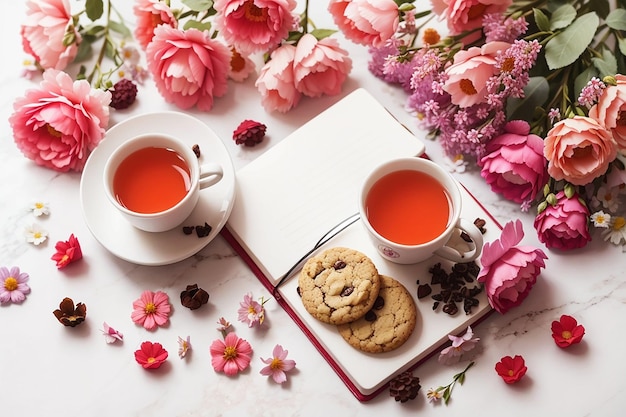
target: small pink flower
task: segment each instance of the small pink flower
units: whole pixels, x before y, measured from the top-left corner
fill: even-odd
[[[264,359],[261,358],[261,361],[269,365],[261,369],[260,374],[267,376],[271,376],[276,383],[284,383],[287,379],[286,372],[291,371],[296,365],[296,361],[287,359],[288,351],[283,349],[281,345],[277,344],[273,349],[272,358]]]
[[[255,72],[256,67],[254,62],[250,58],[248,54],[237,51],[236,48],[231,48],[231,56],[228,77],[234,81],[238,82],[242,82],[248,78],[251,74]]]
[[[619,74],[615,75],[616,85],[609,85],[602,91],[597,104],[590,109],[589,116],[604,126],[611,131],[613,137],[621,151],[626,151],[626,126],[622,121],[626,111],[626,76]]]
[[[584,247],[591,239],[588,222],[590,214],[589,209],[580,201],[579,197],[576,193],[569,199],[562,190],[555,195],[556,204],[547,204],[546,208],[537,215],[534,222],[534,226],[537,232],[539,240],[549,248],[554,248],[564,250],[570,250]]]
[[[541,269],[545,267],[544,261],[547,257],[542,250],[526,246],[517,246],[521,241],[524,235],[521,220],[508,222],[504,227],[500,238],[490,243],[485,243],[481,257],[482,267],[476,281],[483,283],[490,305],[499,313],[504,314],[510,309],[521,304],[528,295],[536,281]]]
[[[179,344],[178,354],[180,359],[183,359],[192,348],[190,341],[190,336],[188,336],[184,339],[179,336],[178,339],[178,346]]]
[[[461,34],[463,32],[482,27],[482,20],[485,15],[505,12],[508,7],[512,2],[511,0],[432,0],[432,11],[441,17],[446,19],[447,25],[451,35]]]
[[[296,89],[293,69],[296,47],[289,44],[284,44],[272,52],[269,61],[263,66],[257,79],[255,85],[261,95],[261,102],[266,111],[270,112],[275,111],[284,113],[288,111],[299,103],[302,94]]]
[[[249,327],[253,327],[258,324],[259,325],[263,324],[265,317],[265,310],[262,303],[253,300],[251,294],[246,294],[243,301],[240,303],[240,307],[238,310],[238,319],[242,322],[248,324]]]
[[[51,69],[63,70],[76,56],[81,39],[80,34],[72,24],[72,18],[69,0],[26,0],[27,13],[27,17],[21,28],[22,44],[25,52],[33,56],[40,66],[44,69]],[[68,45],[64,43],[65,39],[72,40]],[[73,39],[69,37],[70,33]]]
[[[178,23],[170,7],[166,3],[159,0],[137,0],[132,10],[137,18],[136,27],[134,33],[136,39],[140,46],[145,50],[152,39],[154,35],[154,31],[157,26],[164,24],[177,29]]]
[[[168,322],[171,309],[168,296],[166,293],[159,291],[154,292],[147,290],[141,293],[141,297],[133,302],[133,307],[134,311],[131,313],[131,317],[134,322],[141,325],[148,330],[152,330],[158,326],[162,326]]]
[[[438,358],[438,362],[446,365],[450,365],[459,362],[463,354],[474,349],[476,345],[480,340],[480,338],[474,337],[473,331],[469,325],[463,336],[448,335],[448,337],[452,343],[451,346],[447,347],[441,351]]]
[[[30,293],[31,289],[27,283],[29,279],[29,274],[20,271],[20,267],[13,267],[9,269],[3,266],[0,269],[0,302],[2,304],[11,302],[16,303],[21,303],[26,299],[26,295]]]
[[[591,117],[575,116],[557,122],[548,133],[544,142],[544,155],[548,161],[548,173],[556,180],[565,180],[575,185],[586,185],[590,183],[596,178],[606,173],[610,163],[617,157],[617,147],[610,132]]]
[[[136,361],[145,369],[157,369],[165,362],[168,356],[168,353],[158,341],[154,343],[146,341],[141,344],[140,349],[136,350],[134,354]]]
[[[48,70],[43,75],[43,80],[38,89],[29,89],[25,96],[16,100],[14,104],[14,112],[9,118],[15,142],[24,155],[39,165],[59,171],[81,171],[90,153],[102,139],[109,121],[109,104],[111,100],[111,92],[91,88],[86,80],[73,81],[68,74],[55,70]]]
[[[481,160],[481,175],[491,187],[492,191],[502,194],[505,198],[518,203],[534,200],[548,180],[547,163],[543,155],[543,138],[530,133],[530,125],[525,121],[518,120],[509,122],[505,126],[505,132],[487,143],[486,155]]]
[[[335,95],[340,93],[342,85],[352,68],[352,61],[348,56],[348,52],[340,47],[336,39],[328,38],[317,40],[312,34],[306,34],[298,42],[294,58],[293,69],[296,89],[308,97],[319,97],[323,95]]]
[[[50,258],[55,261],[58,269],[64,268],[72,262],[80,260],[83,256],[79,241],[72,233],[67,241],[60,241],[56,243],[55,247],[56,253]]]
[[[228,44],[235,46],[238,50],[246,52],[263,52],[274,47],[287,37],[290,31],[297,27],[298,17],[293,11],[297,5],[296,0],[215,0],[214,7],[217,12],[215,20],[215,25]]]
[[[106,343],[111,344],[116,342],[117,341],[123,341],[123,334],[107,324],[105,321],[103,324],[103,328],[102,332],[104,336]]]
[[[551,325],[552,336],[558,347],[566,348],[574,344],[580,343],[585,333],[585,328],[577,323],[576,319],[568,315],[562,315],[558,321],[553,321]]]
[[[195,106],[202,111],[209,111],[213,105],[214,97],[222,97],[227,92],[227,78],[230,64],[231,54],[228,48],[220,42],[211,38],[208,32],[192,28],[184,31],[172,28],[166,25],[160,25],[155,29],[153,38],[145,51],[149,69],[155,81],[158,90],[168,103],[173,103],[182,109],[188,109]]]
[[[356,43],[367,46],[380,47],[394,35],[399,24],[399,15],[398,4],[392,0],[331,0],[329,4],[328,9],[338,27],[342,31],[346,38]]]
[[[221,338],[216,340],[210,345],[210,353],[212,357],[212,366],[216,372],[222,372],[230,376],[235,375],[239,372],[244,370],[249,366],[251,359],[252,349],[249,343],[245,340],[240,338],[234,333],[228,333],[222,342]]]

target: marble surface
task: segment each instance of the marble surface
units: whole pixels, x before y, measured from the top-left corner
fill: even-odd
[[[24,10],[23,2],[5,2],[0,18],[3,64],[0,68],[0,159],[0,266],[18,266],[30,275],[31,293],[23,304],[0,305],[0,413],[4,416],[330,416],[410,416],[522,415],[619,416],[626,404],[626,362],[624,358],[626,303],[626,258],[619,248],[604,244],[598,235],[587,248],[565,253],[548,251],[547,266],[525,303],[504,315],[494,314],[474,329],[481,342],[464,385],[456,385],[449,405],[429,403],[424,395],[429,388],[448,384],[467,362],[445,367],[432,358],[413,373],[421,379],[422,391],[416,401],[398,404],[385,392],[367,404],[358,402],[283,310],[272,299],[265,304],[268,319],[264,327],[251,329],[236,320],[238,304],[248,291],[256,298],[270,296],[238,256],[220,236],[195,255],[172,265],[155,267],[139,266],[114,257],[92,237],[81,215],[79,196],[80,173],[59,173],[37,166],[22,156],[13,141],[8,119],[14,100],[35,84],[20,77],[23,54],[20,47],[19,26]],[[416,130],[416,122],[403,109],[405,93],[374,78],[367,70],[368,52],[337,36],[354,61],[354,69],[340,96],[303,100],[297,108],[286,114],[267,114],[262,108],[252,80],[230,86],[226,96],[216,99],[212,112],[188,112],[206,123],[223,139],[237,169],[254,159],[312,117],[357,87],[365,87],[403,123]],[[216,322],[221,315],[233,322],[238,335],[250,341],[255,352],[250,368],[234,378],[212,371],[208,345],[219,336]],[[491,193],[476,171],[454,175],[474,193],[502,224],[520,217],[526,233],[523,243],[540,247],[532,227],[532,214],[521,214],[517,206]],[[167,291],[174,307],[169,326],[149,332],[131,322],[132,302],[144,289]],[[283,345],[298,365],[286,384],[278,385],[258,373],[277,342]],[[552,342],[550,324],[562,314],[572,314],[588,331],[582,343],[563,351]],[[153,111],[178,110],[164,102],[148,79],[134,108],[112,113],[111,126],[131,116]],[[268,135],[263,145],[248,150],[235,145],[231,138],[232,132],[243,119],[255,119],[268,125]],[[134,360],[133,353],[143,340],[160,341],[171,354],[166,364],[156,371],[144,371]],[[59,325],[52,313],[64,296],[87,304],[87,321],[76,329]],[[85,259],[59,271],[51,260],[56,240],[66,240],[72,232],[79,238]],[[493,370],[502,355],[524,355],[529,370],[525,378],[513,386],[506,385]],[[210,292],[209,304],[196,312],[183,308],[177,300],[181,289],[194,282]],[[48,241],[38,247],[25,242],[24,227],[37,223],[49,232]],[[100,330],[104,320],[124,334],[124,343],[106,344]],[[310,15],[320,27],[333,26],[321,2],[312,2]],[[193,351],[184,361],[177,357],[177,337],[190,335]],[[51,215],[37,218],[27,209],[34,200],[48,201]],[[428,152],[435,161],[444,163],[438,143],[426,139]]]

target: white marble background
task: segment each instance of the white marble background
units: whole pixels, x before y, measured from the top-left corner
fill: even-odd
[[[447,384],[467,363],[446,367],[431,359],[415,371],[423,386],[418,400],[401,405],[384,393],[368,403],[359,404],[283,310],[272,301],[266,303],[268,322],[262,329],[250,329],[235,320],[238,303],[248,291],[256,298],[269,294],[220,236],[190,259],[165,267],[139,267],[111,256],[90,234],[81,216],[79,197],[80,174],[61,174],[38,167],[22,156],[14,144],[8,121],[14,100],[35,84],[20,77],[22,54],[18,28],[24,12],[23,1],[4,2],[0,16],[2,66],[0,70],[0,265],[17,266],[29,273],[32,292],[23,304],[0,305],[0,415],[5,416],[358,416],[422,415],[427,416],[524,416],[528,415],[617,416],[624,415],[626,375],[623,346],[626,341],[626,263],[624,253],[596,237],[586,249],[563,253],[548,251],[547,266],[525,303],[505,315],[493,314],[474,330],[482,344],[463,386],[456,386],[449,404],[430,405],[424,396],[428,388]],[[240,168],[341,97],[306,99],[288,114],[268,114],[262,109],[251,79],[242,85],[231,84],[227,96],[217,99],[211,113],[190,112],[213,128],[228,147],[236,168]],[[255,351],[251,367],[233,379],[213,372],[207,346],[218,337],[216,321],[221,315],[233,321],[238,335],[250,341]],[[338,36],[354,61],[354,69],[341,96],[361,86],[366,88],[408,126],[415,128],[415,121],[403,110],[405,93],[374,78],[367,70],[368,52]],[[131,303],[145,289],[167,291],[174,307],[169,326],[150,333],[130,321]],[[516,206],[491,193],[476,171],[456,175],[502,223],[521,217],[526,233],[524,243],[540,247],[532,227],[532,216],[521,214]],[[298,365],[285,385],[278,385],[258,374],[263,365],[259,357],[269,357],[276,342],[283,345]],[[588,331],[582,343],[563,351],[552,342],[550,324],[562,314],[572,314]],[[247,117],[267,124],[269,133],[263,145],[250,150],[237,147],[230,138],[235,127]],[[156,372],[146,372],[135,363],[133,353],[144,340],[160,341],[171,355],[167,363]],[[50,258],[57,240],[66,240],[71,232],[80,239],[85,260],[59,272]],[[87,303],[88,321],[75,329],[62,327],[51,313],[65,296]],[[140,91],[140,99],[131,110],[114,112],[111,125],[132,115],[161,110],[178,110],[162,101],[149,80]],[[514,386],[505,385],[493,368],[503,355],[523,354],[529,370],[525,378]],[[197,283],[211,294],[208,306],[196,311],[190,311],[179,304],[178,293],[189,283]],[[37,247],[25,242],[23,228],[37,222],[49,232],[48,242]],[[99,331],[104,320],[125,334],[123,344],[107,345]],[[323,1],[311,2],[311,16],[320,27],[333,26]],[[177,358],[177,337],[190,335],[194,350],[185,361]],[[51,215],[36,218],[26,209],[34,199],[48,201]],[[426,140],[428,152],[435,161],[443,161],[438,143]],[[119,1],[119,6],[130,10],[130,2]]]

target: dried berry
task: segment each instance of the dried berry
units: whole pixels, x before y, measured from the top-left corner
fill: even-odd
[[[244,120],[237,128],[233,133],[233,138],[237,145],[244,145],[250,147],[262,142],[266,132],[266,126],[262,123],[251,120]]]
[[[188,235],[192,234],[195,228],[193,227],[195,226],[183,226],[182,229],[184,234]]]
[[[59,305],[59,309],[54,310],[53,313],[59,322],[64,325],[70,327],[74,327],[84,322],[86,318],[86,305],[80,302],[74,306],[74,302],[71,298],[65,297]]]
[[[192,147],[192,151],[193,151],[197,158],[200,158],[201,154],[200,148],[198,144],[194,144]]]
[[[187,285],[185,290],[181,292],[180,296],[181,304],[189,309],[194,310],[200,308],[204,304],[208,303],[209,295],[206,291],[201,288],[200,289],[196,283],[192,285]]]
[[[205,222],[204,225],[200,226],[201,225],[195,226],[195,228],[196,234],[198,238],[202,238],[208,236],[213,228]]]
[[[131,80],[124,78],[114,84],[113,88],[110,90],[111,94],[111,99],[110,106],[118,110],[125,109],[134,103],[137,93],[137,87]]]
[[[474,262],[469,263],[458,263],[453,265],[449,274],[442,267],[440,263],[434,265],[428,270],[431,274],[431,285],[440,285],[440,289],[438,293],[431,295],[431,299],[434,301],[432,310],[436,310],[442,302],[444,305],[442,311],[450,315],[455,315],[459,310],[460,306],[456,305],[462,303],[465,313],[470,314],[472,308],[478,305],[478,299],[474,298],[482,291],[482,285],[477,285],[470,288],[468,285],[474,282],[481,268]],[[418,285],[418,298],[420,298],[420,291],[427,296],[425,285]]]
[[[416,398],[421,388],[419,377],[414,377],[411,371],[407,371],[402,373],[392,380],[390,381],[389,388],[390,396],[394,397],[396,401],[403,403]]]
[[[417,293],[418,299],[421,299],[431,294],[432,290],[431,286],[427,284],[423,284],[418,286]]]

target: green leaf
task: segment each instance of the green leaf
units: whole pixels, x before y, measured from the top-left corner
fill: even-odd
[[[109,28],[113,31],[119,33],[124,38],[130,38],[132,37],[132,33],[128,27],[122,23],[111,20],[109,22]]]
[[[626,30],[626,9],[616,9],[610,12],[606,19],[605,23],[611,28],[617,30]]]
[[[556,30],[565,28],[571,24],[575,19],[577,14],[576,10],[573,6],[569,4],[565,4],[554,11],[550,19],[550,30],[554,31]]]
[[[330,36],[336,32],[336,30],[328,29],[314,29],[314,30],[310,32],[317,40],[320,40]]]
[[[463,373],[459,375],[458,379],[458,383],[462,385],[465,379],[465,373]]]
[[[77,53],[74,59],[74,62],[83,62],[89,60],[93,55],[93,48],[91,43],[82,41],[79,45],[77,51]]]
[[[209,22],[201,22],[194,20],[190,20],[186,22],[184,26],[184,30],[186,30],[192,28],[197,29],[201,31],[210,31],[211,27],[211,23]]]
[[[85,5],[86,13],[88,17],[92,22],[102,17],[104,9],[103,0],[86,0]]]
[[[213,3],[215,3],[211,0],[182,0],[182,3],[188,7],[192,10],[198,12],[202,12],[208,10],[213,7]]]
[[[621,54],[624,55],[626,55],[626,39],[619,39],[618,42],[619,49]]]
[[[545,52],[545,56],[549,69],[553,70],[564,67],[571,64],[576,61],[592,41],[599,24],[599,19],[595,12],[590,12],[578,18],[564,30],[549,41],[546,45]]]
[[[507,102],[507,107],[506,112],[508,116],[509,120],[532,120],[535,108],[540,107],[544,107],[544,103],[548,100],[550,85],[544,77],[531,77],[528,83],[524,89],[525,97],[522,99],[509,99]]]
[[[604,50],[601,58],[596,57],[592,58],[592,62],[594,66],[599,72],[601,78],[608,75],[615,75],[617,72],[617,61],[614,55],[610,51]]]
[[[535,22],[538,27],[541,31],[549,31],[550,29],[550,21],[548,17],[539,9],[535,8],[533,8],[533,10]]]

